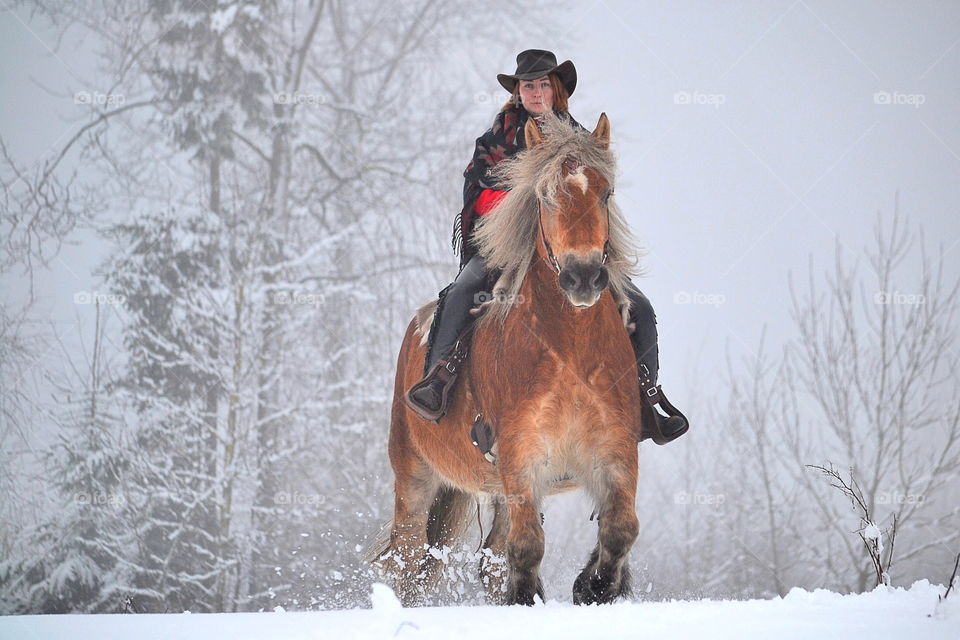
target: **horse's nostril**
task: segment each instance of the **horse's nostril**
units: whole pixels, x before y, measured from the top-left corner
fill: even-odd
[[[607,268],[601,266],[591,280],[591,285],[596,289],[603,289],[607,286],[609,279]]]
[[[559,284],[562,290],[572,290],[577,288],[579,284],[579,279],[573,269],[564,269],[559,276]]]

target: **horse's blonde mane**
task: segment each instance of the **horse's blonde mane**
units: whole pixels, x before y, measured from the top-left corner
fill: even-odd
[[[615,184],[616,158],[610,149],[605,147],[589,132],[575,129],[567,118],[547,112],[540,130],[544,136],[540,143],[498,163],[491,172],[510,191],[497,207],[479,221],[471,239],[490,269],[500,269],[502,273],[495,287],[493,308],[487,313],[502,323],[513,306],[534,257],[539,225],[539,200],[551,207],[559,195],[566,193],[566,182],[563,178],[563,162],[568,159],[577,161],[601,174],[612,188]],[[609,201],[609,238],[607,266],[611,291],[619,306],[630,303],[624,292],[624,283],[630,277],[644,274],[638,265],[642,252],[635,248],[635,240],[615,200],[612,196]]]

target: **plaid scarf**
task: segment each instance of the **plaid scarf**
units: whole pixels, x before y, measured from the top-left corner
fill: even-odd
[[[474,206],[481,192],[485,189],[502,189],[497,180],[489,175],[489,170],[502,160],[525,149],[524,128],[530,115],[521,104],[498,113],[491,128],[477,139],[473,158],[464,172],[464,207],[455,220],[452,237],[453,252],[460,254],[460,270],[475,255],[476,249],[470,241],[470,237],[476,218]],[[566,114],[575,128],[585,130],[573,117]]]

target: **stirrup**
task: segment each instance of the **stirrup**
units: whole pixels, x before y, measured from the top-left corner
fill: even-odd
[[[437,424],[446,413],[448,402],[458,376],[460,367],[465,360],[467,353],[465,344],[462,339],[458,339],[448,358],[440,360],[433,365],[428,373],[422,380],[415,384],[404,394],[403,399],[406,405],[423,419]],[[440,381],[442,385],[440,405],[436,412],[418,403],[412,396],[415,392],[430,385],[433,381]]]
[[[642,432],[640,440],[651,439],[658,445],[664,445],[684,435],[689,429],[689,422],[684,414],[677,409],[666,397],[662,390],[661,385],[654,385],[647,367],[641,363],[639,381],[642,398],[647,410],[647,414],[653,416],[651,421],[644,420]],[[684,423],[684,427],[668,435],[663,434],[662,423],[663,418],[655,408],[659,404],[669,417],[680,417]]]

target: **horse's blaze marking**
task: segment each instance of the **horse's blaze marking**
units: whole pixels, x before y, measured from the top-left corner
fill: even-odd
[[[582,165],[578,167],[577,172],[569,174],[566,178],[566,181],[574,184],[580,187],[582,193],[586,194],[588,187],[588,180],[583,171],[583,167]]]

